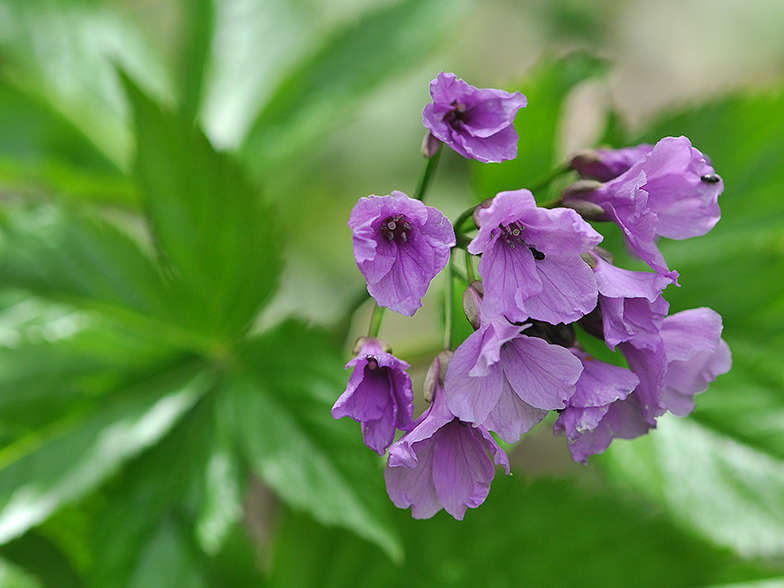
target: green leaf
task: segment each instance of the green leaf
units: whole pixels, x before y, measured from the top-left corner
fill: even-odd
[[[45,429],[36,430],[0,451],[0,543],[5,543],[46,519],[60,506],[77,500],[92,490],[118,469],[120,465],[157,441],[187,412],[205,391],[210,382],[198,365],[185,367],[139,383],[135,389],[125,390],[112,400],[104,400],[101,407],[89,414],[73,414]]]
[[[405,540],[406,563],[398,567],[382,557],[378,549],[341,530],[323,528],[305,516],[286,512],[278,537],[271,582],[275,588],[284,588],[315,585],[365,587],[408,585],[413,588],[444,586],[546,586],[551,588],[582,586],[658,588],[694,587],[780,575],[782,570],[744,561],[726,550],[717,549],[675,527],[665,516],[631,493],[617,494],[605,487],[595,488],[595,483],[576,484],[565,480],[526,480],[524,475],[502,476],[499,471],[487,501],[477,510],[470,510],[463,521],[456,521],[443,511],[428,521],[413,521],[408,510],[397,512],[396,523]]]
[[[148,98],[128,79],[124,77],[128,94],[134,109],[137,133],[136,174],[143,189],[143,198],[163,261],[171,266],[181,288],[178,307],[181,319],[207,335],[225,339],[244,332],[259,309],[275,289],[281,268],[282,232],[271,207],[261,200],[258,190],[245,178],[241,169],[228,155],[217,153],[202,133],[183,116],[163,110]]]
[[[575,53],[558,60],[547,60],[542,62],[519,87],[505,89],[510,90],[520,90],[528,99],[527,107],[519,111],[515,120],[515,126],[519,134],[518,155],[516,159],[500,163],[486,164],[472,161],[472,178],[478,201],[495,196],[498,192],[523,188],[535,189],[537,184],[549,175],[553,169],[563,163],[555,160],[558,152],[558,132],[565,101],[572,89],[585,80],[605,74],[607,63],[587,53]]]
[[[717,543],[732,548],[744,557],[780,557],[784,552],[784,512],[781,507],[784,494],[784,469],[780,461],[724,435],[720,435],[691,420],[680,420],[673,418],[660,418],[657,430],[637,443],[613,443],[608,460],[610,466],[620,472],[623,478],[639,484],[640,489],[664,503],[679,523],[692,526]]]
[[[42,535],[34,531],[30,531],[15,541],[0,547],[0,555],[36,575],[42,582],[44,586],[51,588],[81,588],[83,584],[79,576],[63,553],[50,541]],[[0,573],[0,585],[5,588],[1,581],[4,574]]]
[[[247,136],[242,152],[254,173],[270,170],[308,145],[314,145],[323,134],[338,125],[344,118],[355,110],[360,100],[393,76],[420,62],[454,26],[466,3],[453,0],[404,0],[382,9],[339,32],[309,59],[305,61],[288,76],[261,113]]]
[[[213,0],[199,0],[190,2],[185,2],[182,7],[184,14],[184,42],[181,50],[179,75],[181,92],[180,107],[185,117],[191,120],[195,120],[200,104],[206,64],[210,55],[210,47],[213,36]]]
[[[47,102],[50,108],[69,120],[118,167],[126,170],[133,141],[125,123],[127,112],[116,76],[115,64],[121,64],[157,96],[172,97],[171,82],[160,55],[155,49],[156,38],[141,31],[134,19],[105,3],[92,0],[30,0],[3,2],[3,21],[13,33],[0,37],[4,72],[17,86]]]
[[[82,212],[69,210],[49,203],[33,207],[15,206],[6,209],[0,230],[0,277],[4,285],[25,289],[49,298],[65,300],[77,306],[112,312],[118,316],[123,313],[133,312],[155,318],[165,317],[168,312],[168,294],[158,270],[136,242],[109,222]]]
[[[7,80],[0,77],[0,181],[6,186],[14,186],[24,190],[30,190],[32,186],[72,196],[89,198],[96,201],[127,205],[132,204],[136,198],[133,186],[114,163],[105,156],[81,131],[54,109],[39,96],[16,88]]]
[[[0,424],[12,439],[39,427],[47,426],[73,410],[81,410],[141,372],[152,371],[175,360],[180,354],[150,337],[144,337],[99,315],[32,297],[21,292],[3,292],[0,298]]]
[[[306,511],[325,524],[343,526],[381,547],[395,561],[402,557],[400,540],[388,521],[389,501],[383,486],[382,468],[378,456],[363,445],[359,424],[347,419],[336,421],[331,417],[330,408],[345,386],[345,376],[341,371],[342,359],[335,351],[331,340],[322,332],[307,329],[295,323],[286,323],[248,344],[246,359],[249,371],[235,374],[222,392],[222,419],[236,424],[242,449],[258,474],[283,500],[296,509]]]

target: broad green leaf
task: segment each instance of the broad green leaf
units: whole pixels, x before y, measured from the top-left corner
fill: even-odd
[[[25,535],[10,543],[0,546],[0,555],[32,573],[48,588],[80,588],[84,585],[80,577],[67,558],[54,544],[41,534],[34,531],[28,531]],[[0,573],[0,587],[5,588],[2,582],[3,573]]]
[[[159,440],[194,404],[210,384],[210,380],[199,366],[193,365],[139,382],[136,387],[103,401],[101,407],[83,415],[73,414],[46,428],[34,431],[3,449],[0,454],[0,542],[5,543],[43,521],[60,506],[79,499],[100,484],[125,462]]]
[[[392,559],[399,560],[402,556],[400,540],[388,520],[389,501],[383,487],[383,477],[378,456],[363,445],[359,425],[348,419],[337,421],[331,417],[330,408],[345,386],[346,377],[342,372],[342,359],[324,333],[289,322],[249,343],[245,357],[248,371],[234,375],[222,392],[222,418],[236,424],[241,448],[259,476],[287,503],[296,509],[306,511],[325,524],[343,526],[381,547]]]
[[[452,0],[404,0],[382,9],[341,31],[328,41],[313,56],[306,60],[289,75],[266,105],[250,131],[242,148],[243,157],[254,172],[260,175],[262,170],[272,170],[283,161],[292,157],[305,147],[316,144],[325,132],[335,127],[358,106],[359,100],[406,68],[417,64],[454,27],[457,19],[463,12],[464,2]]]
[[[117,477],[109,481],[100,493],[100,506],[92,522],[89,538],[93,564],[88,573],[90,584],[96,588],[125,587],[137,582],[149,582],[157,550],[172,550],[172,567],[182,570],[188,577],[193,555],[189,554],[186,561],[178,561],[182,544],[181,525],[189,527],[188,551],[195,551],[195,536],[193,529],[202,477],[212,439],[213,408],[212,395],[208,394],[187,412],[171,431],[146,451],[130,462]],[[177,527],[175,540],[171,538],[172,525]]]
[[[162,586],[174,588],[207,588],[211,585],[204,576],[198,552],[193,551],[192,538],[188,536],[190,529],[173,517],[166,517],[156,528],[141,552],[139,561],[127,585],[130,588],[158,588]]]
[[[141,31],[135,21],[104,3],[91,0],[62,0],[55,2],[47,0],[1,0],[0,5],[2,12],[4,34],[0,34],[0,49],[3,53],[4,75],[12,78],[17,86],[47,102],[51,109],[70,121],[117,166],[127,170],[132,146],[132,138],[125,123],[127,112],[114,67],[119,63],[157,96],[170,97],[172,85],[160,54],[155,51],[156,38]]]
[[[724,435],[718,434],[693,421],[661,417],[656,431],[635,443],[613,443],[607,462],[626,479],[639,484],[641,490],[662,501],[681,524],[692,526],[717,543],[732,548],[744,557],[780,557],[784,552],[784,468],[782,462]]]
[[[27,573],[21,568],[7,561],[0,557],[0,588],[44,588],[44,584],[38,578],[31,574]]]
[[[529,99],[527,107],[519,111],[515,120],[515,127],[520,137],[518,145],[518,155],[516,159],[500,163],[487,164],[472,161],[473,182],[478,201],[493,197],[500,191],[537,188],[536,184],[548,176],[553,169],[564,163],[555,160],[558,148],[558,130],[566,99],[572,89],[583,81],[606,73],[607,63],[587,53],[575,53],[558,60],[545,60],[516,88],[503,88],[508,91],[519,90]]]
[[[210,47],[213,36],[214,20],[214,0],[196,0],[182,3],[184,17],[183,36],[185,40],[182,46],[180,57],[179,85],[180,89],[180,108],[186,118],[195,120],[201,101],[205,71],[210,54]]]
[[[374,547],[341,530],[324,528],[303,515],[287,513],[283,519],[273,563],[272,585],[278,588],[319,585],[363,587],[394,586],[428,587],[449,586],[545,586],[549,587],[600,586],[604,588],[651,587],[688,588],[781,575],[781,570],[745,561],[683,532],[664,516],[631,493],[615,494],[607,488],[561,480],[527,480],[524,475],[503,476],[499,470],[488,498],[480,508],[469,511],[463,521],[456,521],[443,511],[428,521],[413,521],[408,510],[397,512],[396,523],[405,540],[406,560],[403,566],[394,566]]]
[[[52,204],[42,204],[32,207],[12,206],[3,211],[5,215],[0,221],[0,278],[4,285],[27,290],[44,298],[65,303],[79,310],[95,311],[139,334],[176,348],[205,353],[212,352],[213,342],[191,330],[188,318],[175,315],[182,310],[160,271],[144,251],[145,237],[133,238],[113,224],[83,210],[72,210]],[[130,232],[133,225],[124,219]]]
[[[136,198],[132,184],[124,177],[118,167],[103,154],[84,134],[40,97],[18,89],[4,79],[0,77],[0,183],[6,186],[15,186],[22,190],[45,189],[63,194],[89,198],[98,201],[127,205],[133,203]]]
[[[13,438],[54,422],[73,410],[80,410],[93,403],[103,395],[114,390],[138,373],[156,369],[175,360],[180,353],[149,336],[145,337],[96,313],[92,313],[29,296],[22,292],[4,292],[0,297],[0,423]]]
[[[143,198],[163,262],[170,265],[181,286],[178,309],[182,321],[210,336],[227,339],[243,332],[276,287],[281,267],[282,230],[271,207],[261,200],[258,189],[246,179],[241,169],[228,155],[217,153],[202,133],[183,116],[161,109],[126,78],[126,87],[134,109],[137,133],[136,175],[143,190]]]

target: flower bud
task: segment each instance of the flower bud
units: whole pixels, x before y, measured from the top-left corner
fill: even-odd
[[[430,132],[428,131],[426,135],[423,140],[422,147],[422,153],[425,158],[431,158],[437,153],[443,143]]]
[[[423,393],[425,399],[428,403],[432,403],[433,395],[437,384],[442,390],[444,386],[444,382],[449,362],[454,352],[445,350],[438,354],[431,364],[425,377]]]
[[[479,316],[479,311],[483,294],[483,287],[481,281],[475,281],[463,292],[463,306],[466,317],[468,321],[476,331],[480,325]]]

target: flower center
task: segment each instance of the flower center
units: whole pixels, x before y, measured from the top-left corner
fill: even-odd
[[[526,243],[523,234],[525,228],[520,222],[516,221],[506,225],[499,224],[499,229],[501,230],[500,237],[512,250],[519,244],[528,247],[535,259],[539,261],[545,259],[545,254],[536,249],[534,245]]]
[[[412,230],[413,226],[404,215],[399,214],[386,218],[381,226],[381,232],[389,241],[397,240],[406,243],[408,240],[408,233]]]
[[[445,114],[443,120],[450,124],[455,123],[458,127],[464,122],[464,118],[468,111],[467,105],[456,100],[451,103],[452,108]]]

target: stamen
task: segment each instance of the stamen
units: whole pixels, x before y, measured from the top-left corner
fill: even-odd
[[[368,357],[367,360],[367,366],[370,370],[374,370],[378,368],[378,363],[376,358],[374,357]]]
[[[398,239],[404,243],[407,243],[408,239],[408,232],[413,229],[413,225],[409,222],[405,216],[400,214],[399,214],[386,218],[380,228],[381,232],[388,240],[392,241]]]

